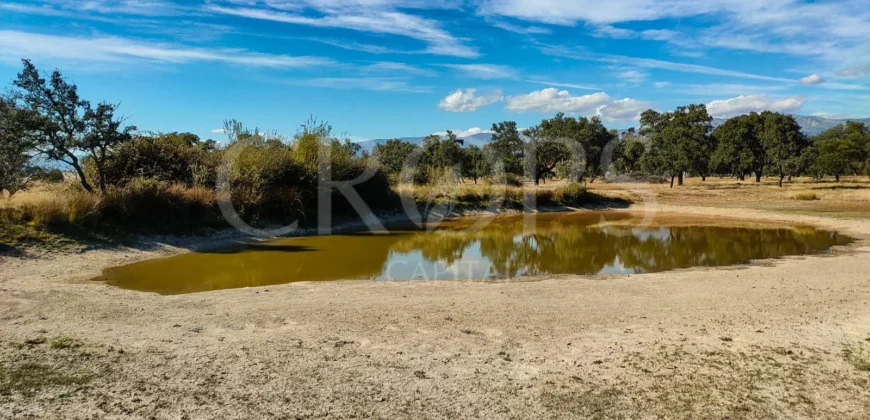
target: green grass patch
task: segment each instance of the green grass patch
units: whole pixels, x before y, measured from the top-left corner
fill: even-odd
[[[25,363],[11,366],[0,365],[0,395],[12,395],[17,393],[26,396],[31,396],[45,389],[60,387],[80,386],[89,382],[93,375],[88,371],[67,372],[47,364],[35,363]]]
[[[50,346],[53,349],[65,349],[78,348],[82,346],[82,343],[79,341],[71,338],[65,337],[58,337],[51,341]]]
[[[865,351],[863,347],[859,346],[857,348],[847,347],[843,350],[843,355],[847,362],[853,366],[857,370],[865,372],[870,372],[870,354]]]

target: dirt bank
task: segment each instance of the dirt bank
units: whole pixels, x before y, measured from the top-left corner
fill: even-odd
[[[103,250],[2,261],[0,270],[0,418],[302,418],[323,417],[448,418],[471,417],[510,418],[867,418],[870,408],[870,290],[870,221],[719,208],[680,206],[679,212],[821,225],[862,238],[858,243],[831,256],[786,259],[738,268],[696,269],[647,275],[582,277],[566,276],[536,281],[493,282],[358,282],[304,283],[169,297],[122,290],[88,281],[105,267],[178,252],[194,244]],[[657,211],[677,211],[673,204],[660,204]]]

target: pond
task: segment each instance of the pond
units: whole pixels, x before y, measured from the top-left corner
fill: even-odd
[[[354,233],[282,239],[208,252],[197,252],[107,269],[100,280],[119,287],[168,295],[236,288],[273,285],[304,281],[326,281],[347,279],[394,280],[496,279],[563,274],[622,274],[645,273],[693,267],[724,266],[749,263],[753,260],[831,252],[833,246],[849,244],[852,240],[844,235],[807,226],[797,226],[673,215],[658,215],[648,224],[635,214],[614,212],[578,212],[502,216],[486,219],[462,218],[442,221],[435,230],[398,226],[385,233]]]

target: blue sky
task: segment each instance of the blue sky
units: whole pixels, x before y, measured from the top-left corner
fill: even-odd
[[[189,0],[0,0],[0,77],[7,84],[15,77],[24,56],[44,70],[60,68],[89,100],[119,102],[133,125],[152,131],[189,131],[221,140],[220,123],[227,118],[290,135],[311,115],[330,122],[336,130],[358,140],[420,135],[452,129],[464,134],[488,129],[494,121],[513,120],[527,127],[560,111],[570,115],[600,116],[611,127],[635,126],[637,113],[649,108],[665,110],[689,103],[705,103],[714,116],[724,117],[764,110],[844,118],[870,116],[870,9],[865,1],[733,0],[627,0],[623,1],[491,0]]]

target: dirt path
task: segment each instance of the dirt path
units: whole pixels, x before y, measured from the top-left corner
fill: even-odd
[[[104,267],[181,251],[168,246],[147,250],[100,250],[28,260],[13,259],[0,263],[0,414],[1,418],[473,418],[867,418],[870,413],[870,371],[870,306],[870,242],[864,239],[833,256],[793,258],[739,268],[697,269],[647,275],[550,278],[542,281],[483,282],[358,282],[304,283],[169,297],[122,290],[87,281]],[[870,239],[870,221],[829,219],[698,207],[680,207],[680,212],[818,224]],[[658,211],[676,210],[663,204]]]

